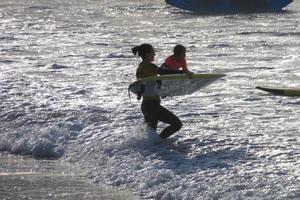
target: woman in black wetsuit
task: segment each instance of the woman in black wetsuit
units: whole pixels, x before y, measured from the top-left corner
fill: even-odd
[[[151,88],[157,83],[153,82],[148,85],[146,83],[144,92],[142,95],[143,98],[141,106],[142,112],[144,116],[145,121],[152,129],[156,130],[159,121],[169,124],[169,126],[164,129],[159,135],[162,138],[167,138],[176,132],[182,127],[182,123],[178,117],[164,107],[160,105],[160,98],[158,94]],[[152,63],[155,55],[153,46],[149,44],[143,44],[133,48],[132,51],[134,55],[138,54],[142,59],[142,61],[137,69],[136,74],[137,79],[139,79],[151,76],[156,76],[161,73],[161,69],[159,67]]]

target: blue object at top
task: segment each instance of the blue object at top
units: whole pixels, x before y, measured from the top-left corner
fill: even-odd
[[[197,12],[204,13],[226,13],[231,12],[229,13],[236,12],[259,12],[278,11],[290,4],[294,0],[166,0],[166,3],[181,9]]]

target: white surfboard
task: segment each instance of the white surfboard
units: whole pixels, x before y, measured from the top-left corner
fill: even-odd
[[[175,96],[179,96],[191,94],[200,89],[212,83],[220,78],[225,76],[225,74],[193,74],[192,78],[190,78],[185,74],[174,74],[170,75],[165,75],[148,77],[140,79],[130,84],[128,90],[132,92],[137,94],[142,93],[147,96],[158,95],[162,97],[170,96],[169,97]]]
[[[300,88],[283,88],[269,87],[265,87],[257,86],[256,88],[260,90],[268,92],[276,95],[289,96],[300,96]]]

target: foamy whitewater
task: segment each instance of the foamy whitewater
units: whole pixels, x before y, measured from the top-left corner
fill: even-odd
[[[117,1],[95,0],[1,0],[0,8],[0,150],[18,154],[32,154],[37,157],[65,159],[79,164],[90,180],[96,183],[109,185],[131,191],[145,199],[179,200],[206,199],[300,199],[300,98],[276,96],[257,90],[254,86],[300,87],[300,1],[295,1],[281,13],[270,13],[221,15],[198,15],[180,10],[167,5],[161,0],[145,1],[123,0]],[[156,49],[155,64],[160,65],[166,57],[172,53],[172,49],[178,42],[188,48],[187,59],[190,70],[196,72],[226,73],[226,77],[192,95],[162,99],[162,104],[179,116],[183,123],[183,129],[168,140],[162,141],[156,138],[144,127],[140,104],[134,97],[128,98],[127,87],[135,78],[135,70],[141,60],[131,54],[131,48],[142,43],[151,43]],[[159,124],[160,131],[166,125]]]

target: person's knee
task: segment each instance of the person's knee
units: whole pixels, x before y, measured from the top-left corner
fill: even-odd
[[[181,121],[179,119],[178,130],[180,130],[181,129],[183,125]]]
[[[180,119],[178,119],[175,121],[177,122],[172,125],[175,127],[176,127],[177,131],[181,129],[183,125]]]
[[[179,129],[181,129],[183,125],[181,121],[179,121]]]

